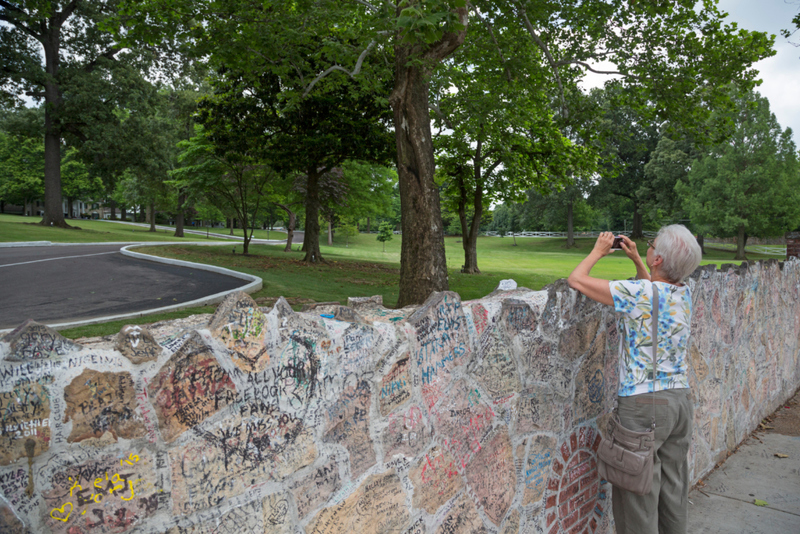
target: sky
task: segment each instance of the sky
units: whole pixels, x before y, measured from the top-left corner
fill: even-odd
[[[800,10],[800,0],[719,0],[718,9],[729,14],[724,21],[737,23],[740,28],[757,31],[761,31],[776,35],[774,47],[777,53],[773,56],[757,63],[753,66],[761,73],[759,77],[763,83],[755,89],[769,100],[771,109],[783,129],[789,127],[793,130],[795,144],[800,146],[800,47],[792,46],[791,41],[800,44],[800,30],[789,41],[780,34],[781,30],[793,27],[791,21]],[[587,76],[585,88],[601,86],[607,77],[590,73],[591,77]]]

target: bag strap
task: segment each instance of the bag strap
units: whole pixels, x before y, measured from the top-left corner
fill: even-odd
[[[652,428],[655,432],[656,425],[655,394],[656,390],[657,368],[657,360],[658,342],[657,338],[658,324],[659,298],[658,289],[652,281],[653,299],[652,297],[653,309],[651,318],[652,320],[652,359],[653,369],[652,373],[653,381],[653,389],[652,393],[653,407]]]

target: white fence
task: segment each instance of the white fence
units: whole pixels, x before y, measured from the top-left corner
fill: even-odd
[[[786,256],[786,246],[778,245],[747,245],[745,248],[746,252],[757,254],[781,256]],[[515,233],[507,233],[505,237],[523,237],[546,238],[567,238],[567,232],[551,232],[526,231]],[[714,240],[706,239],[704,245],[716,249],[729,250],[736,251],[736,244],[714,242]],[[573,238],[597,238],[602,231],[592,231],[590,232],[573,232]],[[652,238],[656,236],[656,232],[647,231],[642,232],[646,238]],[[630,235],[630,231],[612,231],[616,235]],[[484,233],[487,236],[499,236],[498,232],[489,231]]]

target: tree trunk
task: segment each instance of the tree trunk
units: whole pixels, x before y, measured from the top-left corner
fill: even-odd
[[[294,212],[290,210],[287,206],[278,205],[287,212],[289,218],[287,228],[287,238],[286,245],[283,252],[287,252],[291,251],[291,249],[294,233],[296,222],[296,216]]]
[[[401,258],[398,307],[423,303],[433,291],[445,291],[449,289],[440,206],[439,190],[433,179],[435,166],[430,125],[428,94],[428,79],[419,67],[406,67],[409,57],[407,47],[396,47],[396,62],[395,89],[390,100],[394,114],[394,123],[397,151],[397,164],[401,205],[401,227],[402,231]]]
[[[110,220],[116,220],[116,204],[115,200],[111,199],[110,202],[111,212],[110,216]]]
[[[640,239],[644,237],[643,232],[643,217],[639,210],[639,206],[638,203],[634,202],[634,212],[633,217],[632,228],[630,238],[633,240]]]
[[[180,189],[178,196],[178,204],[176,218],[176,227],[174,235],[176,237],[184,237],[184,206],[186,199],[186,193],[185,189]]]
[[[122,221],[125,221],[127,218],[127,210],[125,207],[121,207],[120,209],[121,215],[120,217]]]
[[[702,233],[698,233],[697,238],[698,245],[699,245],[701,250],[701,254],[704,255],[706,254],[704,247],[704,237]]]
[[[155,202],[151,201],[149,205],[150,225],[149,232],[156,232],[156,227],[155,220],[156,222],[155,206]]]
[[[454,10],[463,29],[455,33],[445,33],[438,41],[425,45],[407,45],[402,43],[400,32],[395,36],[395,71],[394,87],[389,99],[392,108],[397,150],[397,165],[401,205],[402,241],[398,307],[423,303],[432,292],[449,290],[449,286],[444,244],[444,233],[441,217],[439,192],[434,180],[435,166],[430,122],[428,77],[433,67],[456,50],[464,42],[468,20],[467,7],[460,7]],[[398,2],[396,10],[397,17],[408,6]]]
[[[574,204],[573,200],[569,200],[567,204],[567,238],[566,247],[567,249],[571,248],[575,246],[574,238],[573,217],[573,208]]]
[[[0,214],[4,214],[5,201],[4,200],[0,200]]]
[[[745,227],[743,224],[738,227],[737,244],[737,251],[734,260],[747,260],[745,252],[745,248],[746,242],[748,236],[745,232]]]
[[[370,219],[371,218],[367,217],[367,233],[370,233]]]
[[[331,219],[328,219],[327,224],[327,242],[328,246],[332,246],[333,244],[332,223]]]
[[[320,231],[319,220],[319,210],[320,206],[319,197],[319,177],[325,172],[320,169],[315,169],[307,172],[307,178],[305,221],[304,248],[306,254],[303,260],[304,262],[315,263],[319,261],[324,261],[320,253],[319,244]]]
[[[60,96],[54,84],[48,83],[45,92],[45,151],[44,158],[45,162],[44,175],[45,194],[44,203],[44,214],[40,224],[44,226],[56,226],[64,228],[71,228],[64,220],[62,204],[60,159],[61,141],[60,132],[55,124],[52,116],[56,108],[60,107]]]

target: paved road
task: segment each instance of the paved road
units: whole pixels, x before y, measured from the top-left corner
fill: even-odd
[[[58,323],[145,310],[185,302],[245,285],[244,281],[212,272],[156,263],[123,256],[119,251],[120,245],[63,246],[0,248],[0,329],[13,328],[30,318],[43,323]]]

